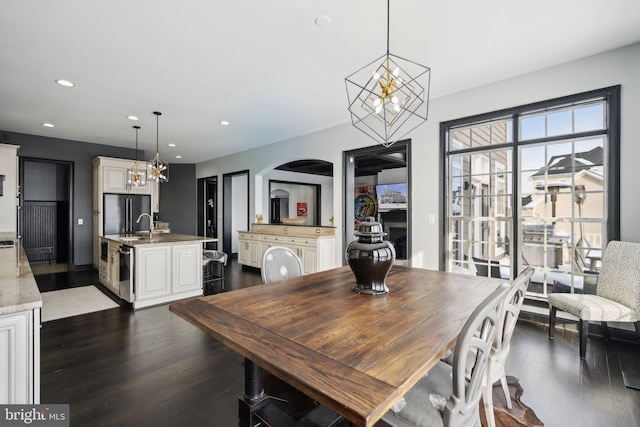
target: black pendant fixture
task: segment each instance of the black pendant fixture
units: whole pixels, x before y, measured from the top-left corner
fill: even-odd
[[[345,81],[352,123],[357,128],[385,147],[392,145],[427,120],[430,77],[430,68],[389,53],[389,26],[390,4],[387,0],[387,53],[347,77]]]

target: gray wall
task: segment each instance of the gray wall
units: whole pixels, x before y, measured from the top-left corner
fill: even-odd
[[[10,132],[0,130],[0,143],[20,146],[18,156],[47,160],[59,160],[73,163],[73,261],[76,268],[93,265],[93,239],[92,235],[93,213],[93,159],[98,156],[103,156],[127,159],[135,159],[135,149],[131,148],[113,147],[105,145]],[[195,231],[196,201],[196,192],[195,165],[171,165],[171,177],[172,182],[160,185],[160,206],[162,214],[163,202],[170,205],[169,200],[176,194],[181,195],[182,199],[176,206],[180,206],[182,213],[171,223],[180,229],[179,223],[183,217],[189,217]],[[164,196],[167,184],[172,189],[165,200]],[[182,194],[186,195],[193,192],[193,198],[188,201]],[[142,150],[138,157],[143,159],[147,157]],[[83,219],[83,225],[78,225],[78,219]],[[184,178],[181,173],[183,169],[187,172]],[[188,189],[181,188],[184,184]]]
[[[171,233],[177,233],[193,235],[197,235],[197,192],[196,169],[195,164],[169,164],[169,182],[159,184],[160,190],[160,220],[170,222]]]
[[[66,172],[65,165],[48,162],[34,161],[24,161],[22,189],[24,200],[33,201],[70,201],[69,192],[66,184],[69,178]]]

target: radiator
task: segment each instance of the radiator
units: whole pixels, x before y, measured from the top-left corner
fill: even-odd
[[[57,202],[34,202],[25,201],[22,211],[23,213],[23,224],[22,243],[26,253],[30,262],[37,261],[49,261],[56,260],[57,256],[57,250],[56,246],[57,238]]]

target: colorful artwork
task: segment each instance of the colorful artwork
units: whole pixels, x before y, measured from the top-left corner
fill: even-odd
[[[298,202],[297,205],[297,216],[300,217],[306,217],[307,215],[307,203],[305,202]]]
[[[355,189],[356,192],[354,202],[354,229],[357,229],[359,224],[368,217],[375,217],[378,212],[378,206],[375,191],[375,186],[368,186],[364,187],[359,187]]]

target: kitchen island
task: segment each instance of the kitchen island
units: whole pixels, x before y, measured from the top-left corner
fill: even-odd
[[[146,233],[133,235],[108,235],[100,238],[101,255],[100,260],[100,282],[116,295],[132,304],[134,309],[156,305],[196,296],[203,296],[202,273],[202,259],[203,243],[218,241],[214,238],[173,233],[154,233],[151,238]]]
[[[19,241],[14,233],[0,233],[0,240],[13,242],[14,246],[6,242],[0,250],[0,342],[4,344],[0,346],[0,404],[40,404],[40,332],[42,299],[25,252]]]

